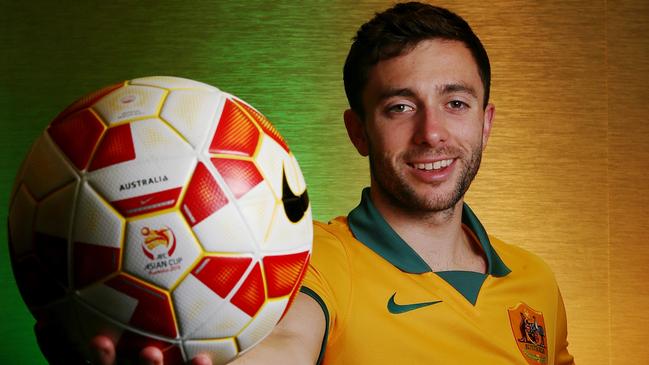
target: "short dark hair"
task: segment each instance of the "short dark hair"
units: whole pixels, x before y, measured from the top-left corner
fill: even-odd
[[[490,65],[487,53],[478,37],[474,33],[466,21],[454,13],[446,9],[426,4],[415,2],[397,4],[393,7],[381,13],[377,13],[374,18],[361,26],[356,34],[344,65],[343,74],[345,90],[350,106],[360,117],[364,119],[364,112],[362,102],[362,92],[367,82],[369,70],[380,61],[396,57],[411,50],[421,41],[429,39],[437,39],[454,40],[462,42],[471,52],[477,65],[484,88],[484,107],[488,104],[490,84]]]

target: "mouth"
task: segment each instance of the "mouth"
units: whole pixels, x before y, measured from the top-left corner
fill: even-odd
[[[441,170],[447,167],[453,163],[455,159],[445,159],[441,160],[427,162],[408,163],[409,166],[418,170],[425,171],[436,171]]]

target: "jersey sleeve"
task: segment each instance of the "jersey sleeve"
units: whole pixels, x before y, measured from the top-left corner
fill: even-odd
[[[560,292],[558,293],[557,314],[555,352],[555,364],[560,365],[574,365],[574,357],[568,352],[567,329],[567,321],[564,303]]]
[[[314,222],[314,235],[313,250],[308,269],[303,282],[301,291],[315,299],[321,306],[325,315],[326,326],[325,342],[332,340],[343,326],[345,309],[347,307],[351,289],[350,272],[347,254],[342,241],[327,229],[328,225],[318,222]]]

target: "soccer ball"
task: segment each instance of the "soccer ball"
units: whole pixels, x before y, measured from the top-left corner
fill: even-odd
[[[167,364],[182,363],[199,354],[208,354],[217,365],[227,362],[256,344],[275,327],[296,294],[310,256],[312,239],[312,219],[304,180],[296,160],[280,134],[262,114],[241,100],[204,83],[173,77],[145,77],[112,85],[79,99],[55,118],[32,147],[16,178],[9,210],[10,257],[22,297],[36,319],[63,326],[71,342],[81,347],[99,332],[115,341],[118,356],[131,356],[143,346],[156,346],[163,351]]]

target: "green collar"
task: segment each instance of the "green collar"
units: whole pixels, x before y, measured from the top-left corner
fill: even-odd
[[[361,203],[349,213],[348,218],[349,227],[356,238],[365,245],[404,272],[415,273],[419,274],[432,271],[419,255],[393,230],[373,204],[370,197],[370,188],[363,189]],[[488,268],[487,273],[498,277],[507,275],[511,270],[505,265],[491,245],[490,241],[484,228],[467,204],[463,204],[462,223],[469,227],[479,240],[487,259]]]

